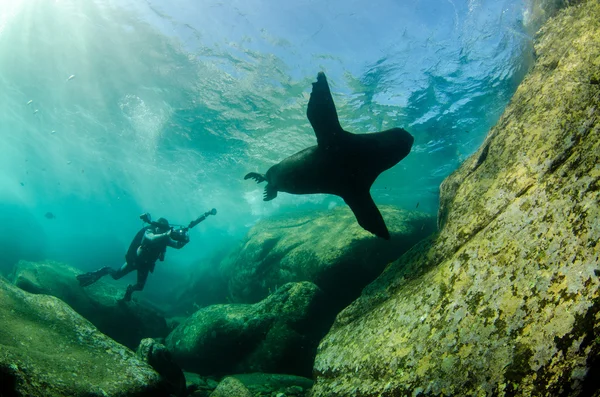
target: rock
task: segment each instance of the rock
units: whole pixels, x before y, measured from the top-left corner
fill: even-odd
[[[297,397],[306,396],[312,387],[313,380],[299,376],[280,374],[250,373],[248,374],[241,374],[231,375],[245,385],[253,396],[275,396],[282,394],[288,397]]]
[[[150,338],[144,338],[141,342],[136,352],[137,357],[142,361],[148,363],[155,371],[159,373],[169,388],[169,392],[176,396],[184,396],[187,394],[186,383],[186,379],[182,370],[173,360],[170,353],[164,345]]]
[[[316,381],[312,396],[437,396],[441,395],[560,396],[593,395],[600,372],[600,344],[598,340],[600,321],[600,192],[600,88],[590,83],[590,76],[600,68],[600,2],[588,1],[566,9],[544,25],[536,41],[537,63],[518,89],[498,124],[490,132],[481,149],[444,182],[441,189],[440,234],[416,245],[363,291],[363,296],[341,313],[320,346],[314,366]]]
[[[132,349],[136,349],[142,339],[148,337],[166,337],[168,330],[165,319],[153,309],[135,301],[125,304],[117,302],[123,295],[124,289],[118,288],[105,279],[100,280],[91,286],[84,288],[80,286],[76,278],[81,271],[62,263],[50,261],[38,262],[20,261],[15,267],[11,276],[11,281],[20,288],[31,293],[52,295],[62,300],[68,304],[76,311],[95,325],[98,329],[118,342],[123,344]]]
[[[232,377],[226,377],[220,382],[218,386],[210,396],[211,397],[253,397],[249,390],[238,380]]]
[[[209,306],[198,311],[175,329],[166,339],[166,344],[175,359],[185,370],[204,375],[219,375],[250,372],[266,372],[310,375],[316,347],[320,339],[326,332],[319,307],[323,304],[323,294],[314,284],[307,282],[286,284],[266,299],[256,304],[226,304]]]
[[[148,365],[138,360],[133,352],[104,335],[62,301],[52,296],[31,294],[11,285],[6,279],[0,279],[0,396],[38,396],[42,397],[77,396],[168,396],[159,375]]]
[[[280,286],[288,282],[311,281],[321,288],[329,297],[329,301],[336,313],[359,296],[362,288],[378,276],[386,265],[397,258],[417,242],[431,234],[436,228],[434,217],[423,213],[402,210],[394,206],[379,206],[391,233],[391,242],[376,237],[359,226],[353,214],[346,205],[326,211],[315,211],[302,215],[294,214],[260,221],[250,231],[239,249],[230,254],[220,265],[227,283],[231,301],[239,303],[254,303],[263,299]]]
[[[207,397],[215,390],[219,383],[213,379],[209,377],[204,377],[197,374],[188,372],[184,372],[185,377],[186,381],[186,385],[188,393],[197,396]]]

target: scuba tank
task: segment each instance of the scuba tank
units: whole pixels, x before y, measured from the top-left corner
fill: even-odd
[[[145,226],[137,232],[131,243],[125,256],[125,261],[126,259],[127,264],[131,265],[135,264],[137,257],[137,251],[141,244],[145,233],[151,226]]]

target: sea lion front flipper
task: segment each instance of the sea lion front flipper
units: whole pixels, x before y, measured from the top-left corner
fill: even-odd
[[[319,146],[328,146],[334,140],[345,132],[340,125],[335,106],[324,72],[319,72],[317,78],[317,82],[313,83],[313,86],[307,108],[307,116],[314,130]]]
[[[368,191],[365,193],[360,194],[345,195],[342,197],[346,203],[351,209],[361,227],[377,236],[388,240],[390,239],[390,235],[382,216],[372,199]]]
[[[271,184],[267,184],[264,190],[263,197],[263,201],[268,201],[272,200],[277,197],[277,193],[278,193],[277,189]]]
[[[250,179],[250,178],[254,179],[257,183],[260,183],[266,180],[266,176],[265,175],[254,172],[251,172],[246,175],[245,174],[244,180]]]

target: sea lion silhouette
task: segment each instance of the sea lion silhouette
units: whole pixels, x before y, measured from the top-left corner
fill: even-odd
[[[268,181],[264,193],[264,202],[274,199],[279,191],[294,194],[314,194],[321,193],[339,195],[351,209],[361,227],[379,237],[386,239],[390,238],[389,232],[383,219],[370,194],[370,188],[379,174],[395,165],[409,154],[414,140],[413,136],[402,128],[395,128],[381,132],[365,134],[354,134],[343,130],[339,122],[334,102],[324,72],[319,72],[308,102],[307,115],[317,137],[318,145],[307,148],[287,158],[270,168],[265,175],[254,172],[248,173],[243,179],[253,178],[258,183]]]

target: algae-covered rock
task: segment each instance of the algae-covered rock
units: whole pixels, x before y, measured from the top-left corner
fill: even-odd
[[[379,207],[391,233],[391,242],[374,236],[359,226],[354,215],[346,205],[331,210],[306,213],[302,215],[294,214],[260,221],[251,229],[242,245],[222,262],[221,268],[229,284],[230,297],[233,302],[252,303],[262,300],[278,287],[288,282],[311,281],[321,288],[329,297],[330,304],[340,309],[358,297],[362,288],[375,278],[388,263],[396,259],[417,242],[432,233],[436,227],[434,217],[423,213],[402,210],[391,206]]]
[[[237,379],[232,377],[227,377],[222,380],[214,391],[209,395],[212,397],[253,397],[249,390]]]
[[[37,396],[41,397],[78,396],[164,396],[168,396],[159,375],[148,365],[138,360],[133,352],[98,331],[94,326],[57,298],[51,296],[30,294],[12,285],[4,279],[0,280],[0,396]]]
[[[189,394],[194,396],[201,397],[207,397],[215,390],[218,385],[218,381],[210,377],[202,376],[198,374],[188,372],[184,372],[185,377],[186,381],[186,387]]]
[[[141,342],[136,352],[137,357],[142,361],[147,363],[161,376],[168,388],[170,393],[176,396],[187,396],[186,379],[182,370],[173,360],[170,353],[164,345],[151,338],[144,338]]]
[[[314,284],[306,282],[286,284],[266,299],[256,304],[226,304],[209,306],[198,311],[175,329],[166,339],[166,344],[175,359],[185,370],[203,375],[260,372],[286,373],[303,375],[310,374],[317,344],[326,331],[322,324],[320,307],[323,303],[323,294]]]
[[[308,395],[314,382],[310,379],[298,376],[281,374],[249,373],[247,374],[242,374],[230,375],[242,383],[251,393],[254,397],[268,397],[280,395],[288,397],[302,397]]]
[[[16,286],[31,293],[52,295],[62,300],[68,304],[76,311],[95,325],[98,329],[118,342],[123,344],[132,349],[136,349],[142,339],[149,337],[166,337],[168,330],[165,319],[153,309],[135,301],[125,304],[117,302],[123,295],[124,291],[105,280],[100,280],[91,286],[84,288],[80,286],[76,278],[81,271],[62,263],[50,261],[36,262],[20,261],[14,268],[11,279]]]
[[[549,396],[593,395],[600,366],[600,278],[600,86],[592,81],[600,66],[600,1],[588,1],[564,10],[544,25],[536,40],[537,63],[519,88],[497,125],[491,130],[481,149],[444,182],[441,189],[440,234],[416,245],[363,291],[363,295],[338,316],[335,324],[320,345],[314,367],[317,380],[313,390],[313,396],[437,396],[446,395]]]

